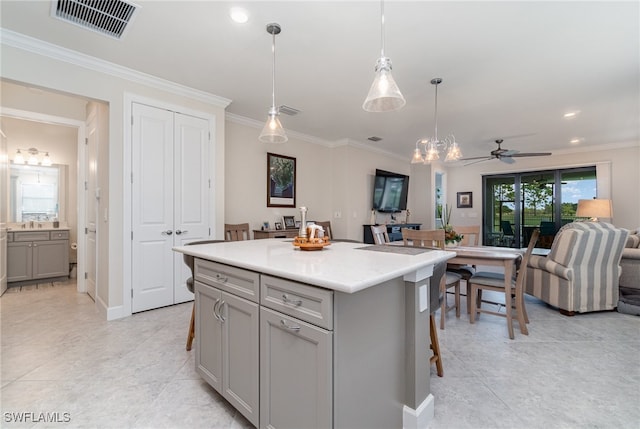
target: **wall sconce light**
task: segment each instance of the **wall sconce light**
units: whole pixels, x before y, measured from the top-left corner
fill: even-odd
[[[26,164],[35,166],[39,165],[48,166],[52,166],[52,161],[49,155],[49,152],[39,151],[37,148],[21,149],[18,148],[14,157],[13,163],[17,165],[22,165]],[[26,160],[22,152],[28,153],[28,157]],[[44,154],[41,160],[38,157],[39,154]]]

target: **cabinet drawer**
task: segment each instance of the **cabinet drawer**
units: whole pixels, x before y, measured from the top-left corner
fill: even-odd
[[[7,237],[7,241],[9,242],[13,242],[14,240],[14,233],[12,232],[8,232]]]
[[[39,241],[44,241],[49,240],[49,231],[31,231],[27,232],[14,232],[14,242]]]
[[[66,231],[51,231],[50,234],[50,239],[53,240],[65,240],[69,239],[69,231],[64,230]]]
[[[195,261],[195,278],[196,280],[257,303],[259,302],[258,296],[259,290],[259,274],[254,272],[237,268],[214,262],[196,258]]]
[[[260,280],[260,301],[263,306],[267,307],[327,329],[333,330],[333,293],[332,291],[303,284],[265,275],[261,275]]]

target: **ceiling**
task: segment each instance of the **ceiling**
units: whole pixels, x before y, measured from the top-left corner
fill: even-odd
[[[503,138],[505,148],[526,152],[545,151],[559,152],[640,143],[640,2],[617,2],[567,1],[522,2],[390,1],[385,2],[385,53],[393,62],[393,75],[408,103],[401,110],[384,113],[367,113],[361,107],[374,76],[373,68],[380,53],[380,1],[135,1],[140,10],[120,41],[50,17],[51,1],[1,1],[1,27],[232,100],[227,112],[263,122],[271,102],[271,37],[265,29],[267,23],[278,22],[283,30],[276,38],[277,78],[276,102],[302,111],[297,116],[280,116],[285,129],[332,143],[350,140],[410,159],[417,139],[434,135],[434,76],[444,79],[438,90],[438,135],[455,134],[465,157],[482,156],[495,148],[494,139]],[[228,17],[231,6],[243,6],[249,14],[249,22],[239,25]],[[572,120],[562,117],[568,111],[580,111]],[[366,140],[372,135],[383,138],[378,143]]]

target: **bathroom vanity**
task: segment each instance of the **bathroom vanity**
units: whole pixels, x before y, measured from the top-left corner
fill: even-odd
[[[68,276],[69,272],[69,228],[44,229],[20,229],[8,231],[7,256],[7,279],[8,283],[17,282],[32,282],[36,280]]]
[[[433,398],[429,390],[429,280],[435,264],[456,256],[452,252],[339,242],[317,251],[305,251],[295,248],[290,240],[265,239],[175,247],[175,251],[195,256],[196,371],[254,425],[261,428],[299,427],[316,428],[426,428],[433,415]]]

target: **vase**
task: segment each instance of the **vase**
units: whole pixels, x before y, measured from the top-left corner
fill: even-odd
[[[457,247],[459,244],[460,243],[456,241],[456,242],[445,243],[445,247],[450,248]]]

